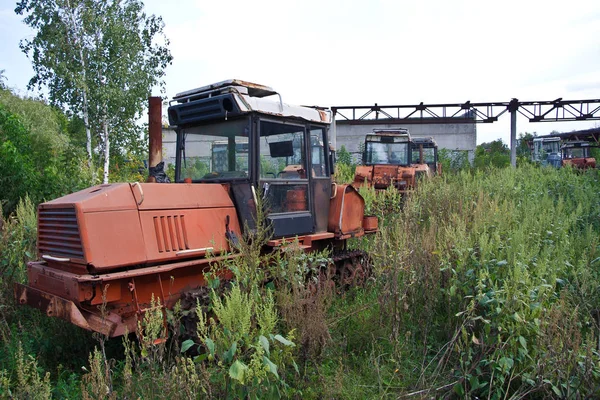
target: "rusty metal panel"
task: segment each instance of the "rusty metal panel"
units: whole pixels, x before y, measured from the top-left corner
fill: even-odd
[[[106,212],[83,213],[86,226],[88,252],[86,262],[97,271],[109,270],[121,266],[146,263],[146,248],[137,210],[118,211],[106,210]]]
[[[350,185],[337,185],[330,203],[330,212],[328,222],[328,231],[333,232],[338,236],[349,235],[363,235],[362,225],[364,214],[364,200],[361,195],[357,192],[355,188]]]
[[[51,267],[43,262],[33,262],[28,265],[29,286],[15,285],[15,295],[18,302],[41,310],[49,316],[61,318],[85,329],[102,333],[111,337],[119,336],[136,330],[138,318],[143,314],[143,310],[151,306],[152,298],[160,298],[162,304],[171,309],[184,293],[206,285],[204,273],[210,269],[211,263],[239,256],[234,253],[224,257],[206,258],[103,274],[76,274]],[[232,279],[232,273],[226,269],[216,273],[224,279]],[[101,311],[98,305],[106,301],[106,307]]]
[[[373,186],[377,189],[384,189],[388,187],[397,181],[401,180],[401,177],[399,175],[400,168],[396,165],[375,165],[373,168],[373,176],[372,180]]]
[[[137,265],[141,266],[150,261],[159,261],[205,255],[195,250],[212,248],[216,253],[228,249],[225,234],[226,216],[230,218],[230,229],[240,235],[239,223],[233,203],[225,187],[219,184],[135,184],[103,185],[81,191],[41,205],[39,209],[40,230],[38,235],[40,256],[54,267],[67,271],[74,271],[85,266],[96,273],[126,266]]]
[[[52,294],[16,283],[15,286],[15,297],[21,305],[28,305],[44,312],[51,317],[57,317],[73,324],[87,330],[100,332],[108,336],[112,336],[116,326],[116,324],[108,319],[102,319],[100,322],[100,317],[96,316],[89,321],[84,314],[73,302]]]
[[[167,210],[193,208],[222,207],[233,207],[233,203],[226,189],[220,184],[195,184],[175,183],[171,184],[151,183],[141,183],[143,184],[132,185],[131,190],[140,210]]]
[[[139,213],[146,250],[147,258],[149,262],[173,259],[181,259],[193,256],[197,257],[209,253],[217,254],[223,251],[229,250],[229,245],[226,239],[226,220],[229,215],[229,229],[240,235],[240,229],[235,207],[222,207],[220,208],[180,209],[176,214],[171,211],[143,211]]]
[[[70,272],[63,271],[59,269],[48,267],[44,262],[33,262],[28,264],[28,282],[32,287],[68,298],[75,302],[83,301],[87,298],[91,298],[93,294],[91,290],[86,292],[86,290],[80,286],[76,279],[78,275]]]
[[[135,200],[131,193],[130,183],[119,183],[117,184],[108,184],[96,186],[76,192],[42,204],[39,206],[39,210],[52,208],[71,207],[75,206],[89,212],[111,210],[132,210],[137,208]]]
[[[355,175],[353,185],[358,188],[366,184],[368,186],[372,185],[373,171],[373,166],[357,166],[355,171]]]

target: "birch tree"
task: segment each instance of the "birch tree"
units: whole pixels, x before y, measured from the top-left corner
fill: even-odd
[[[103,162],[103,182],[108,183],[111,148],[111,142],[124,143],[123,137],[136,135],[135,122],[139,119],[154,85],[163,88],[165,68],[173,61],[168,48],[169,43],[163,32],[164,25],[160,17],[145,15],[143,2],[136,0],[20,0],[14,12],[25,17],[23,21],[37,32],[34,38],[21,41],[20,47],[32,61],[35,74],[28,84],[30,89],[47,87],[49,100],[52,104],[65,108],[78,115],[83,119],[86,131],[86,147],[89,165],[93,168],[94,156]]]

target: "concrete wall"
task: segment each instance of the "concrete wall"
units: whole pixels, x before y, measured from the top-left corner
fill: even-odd
[[[416,137],[433,137],[436,141],[440,149],[444,148],[450,150],[467,151],[468,155],[469,161],[473,161],[476,144],[476,124],[409,124],[405,125],[393,124],[382,124],[372,120],[372,123],[366,123],[362,120],[360,124],[354,124],[347,121],[336,121],[336,128],[337,138],[336,147],[338,151],[343,144],[349,152],[354,156],[357,161],[362,157],[359,150],[359,146],[364,143],[365,135],[373,132],[374,129],[391,129],[404,128],[408,129],[411,136]]]

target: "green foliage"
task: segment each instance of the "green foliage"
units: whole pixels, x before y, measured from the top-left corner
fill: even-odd
[[[185,178],[200,179],[205,177],[210,171],[209,167],[208,160],[204,160],[199,157],[188,157],[185,161],[185,165],[182,165],[181,177]],[[173,168],[173,177],[174,175],[174,166]]]
[[[471,168],[471,165],[468,159],[468,153],[465,151],[455,151],[442,148],[438,150],[438,159],[442,166],[442,172],[448,172],[452,171],[454,172]]]
[[[478,145],[475,152],[474,167],[480,169],[491,167],[502,168],[510,165],[510,150],[507,145],[503,143],[501,139],[496,140],[491,142]]]
[[[270,178],[279,176],[279,172],[283,171],[286,166],[286,162],[284,158],[279,158],[268,160],[264,155],[260,155],[260,170],[261,176]]]
[[[349,165],[342,163],[335,164],[335,168],[334,181],[338,183],[353,183],[355,175],[356,165]]]
[[[120,157],[113,156],[113,161],[110,173],[110,182],[144,182],[147,177],[147,171],[142,160],[138,157],[131,153],[127,154],[127,155]]]
[[[354,180],[356,165],[352,161],[352,156],[343,144],[340,149],[336,154],[336,161],[334,175],[334,181],[338,183],[352,183]]]
[[[212,310],[216,318],[209,318],[199,305],[196,312],[199,318],[197,335],[206,353],[200,359],[207,358],[208,367],[217,382],[221,381],[225,385],[221,389],[229,398],[239,398],[249,396],[253,398],[279,397],[286,386],[283,380],[285,368],[293,362],[292,353],[294,345],[292,336],[285,337],[274,333],[278,322],[274,299],[271,292],[259,294],[256,286],[252,292],[243,292],[239,285],[233,285],[230,291],[222,299],[213,292],[212,297]],[[190,342],[184,343],[183,351],[188,347]]]
[[[140,129],[136,125],[154,85],[162,85],[166,67],[171,63],[172,57],[168,49],[168,41],[163,33],[164,25],[161,18],[145,14],[143,3],[138,0],[115,1],[75,0],[68,2],[52,2],[37,0],[20,0],[14,12],[25,17],[23,21],[37,32],[33,38],[21,40],[20,48],[31,58],[35,75],[29,82],[29,88],[47,87],[51,104],[65,107],[85,121],[87,151],[90,163],[93,151],[92,134],[96,136],[104,163],[104,182],[108,182],[110,147],[132,151],[142,143]]]
[[[40,400],[51,399],[51,385],[49,372],[43,373],[38,366],[37,361],[30,355],[26,355],[19,341],[14,358],[14,371],[0,370],[0,396],[3,398],[10,398]],[[15,373],[11,380],[11,372]],[[44,375],[41,378],[40,374]]]
[[[111,385],[110,372],[106,365],[106,359],[96,347],[93,352],[89,356],[89,370],[82,378],[81,387],[82,399],[87,400],[113,399],[117,397],[115,395],[111,389]]]
[[[536,135],[535,133],[524,132],[526,133],[520,133],[517,142],[517,157],[522,157],[526,159],[531,159],[531,154],[530,143]]]
[[[443,177],[444,182],[426,180],[407,201],[399,217],[382,228],[371,248],[376,274],[382,282],[379,311],[385,320],[391,321],[390,331],[393,338],[404,338],[405,345],[397,350],[397,358],[413,345],[423,343],[426,361],[420,374],[429,378],[429,384],[442,386],[449,381],[448,373],[452,372],[457,383],[454,389],[459,396],[494,398],[530,396],[535,393],[541,396],[570,396],[574,393],[592,393],[599,380],[598,355],[593,346],[599,331],[591,315],[599,305],[597,287],[600,277],[595,271],[598,247],[598,173],[580,174],[567,170],[548,170],[524,166],[518,169],[488,169],[484,172],[464,172]]]
[[[343,164],[347,166],[353,165],[352,164],[352,157],[350,153],[346,149],[345,145],[342,145],[340,149],[337,153],[336,155],[337,163],[339,164]]]
[[[0,202],[4,203],[3,209],[6,215],[10,214],[15,208],[20,199],[28,195],[35,205],[46,199],[51,199],[77,190],[89,185],[89,171],[85,165],[83,152],[70,144],[68,122],[64,115],[40,101],[18,97],[7,90],[0,90],[0,169],[2,173],[0,177]]]
[[[25,398],[35,400],[43,400],[51,398],[50,374],[47,371],[41,379],[38,369],[37,363],[33,357],[29,355],[25,355],[20,345],[16,355],[16,382],[14,390],[14,396],[17,398]]]
[[[391,215],[395,215],[401,212],[403,200],[399,191],[395,187],[390,186],[385,190],[380,190],[378,191],[371,186],[371,187],[364,185],[359,188],[359,192],[365,201],[365,215],[374,215],[378,217],[380,225],[385,225],[390,221],[394,221],[394,219],[388,218]]]
[[[3,279],[11,283],[14,281],[24,283],[26,276],[26,262],[31,260],[36,257],[37,221],[35,208],[30,199],[26,197],[19,202],[16,208],[15,214],[8,218],[3,220],[0,231],[0,269]]]

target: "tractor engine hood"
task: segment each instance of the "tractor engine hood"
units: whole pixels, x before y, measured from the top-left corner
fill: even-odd
[[[228,229],[239,236],[240,230],[235,207],[225,188],[218,184],[195,185],[191,184],[120,183],[95,186],[40,205],[38,209],[38,249],[40,257],[56,268],[84,273],[106,272],[125,267],[133,268],[219,253],[230,250],[226,235]]]

